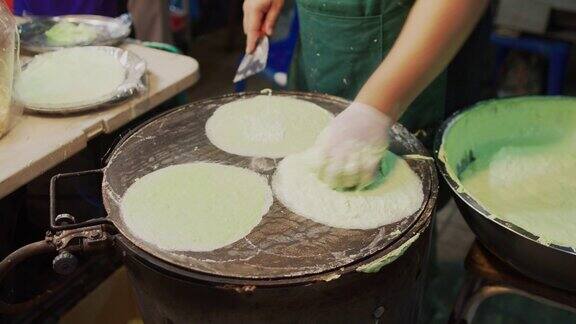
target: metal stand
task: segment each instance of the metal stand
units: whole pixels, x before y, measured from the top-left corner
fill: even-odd
[[[576,293],[555,288],[537,282],[524,276],[501,261],[476,242],[469,251],[465,262],[467,277],[460,291],[448,322],[452,324],[463,324],[472,323],[477,310],[483,301],[494,296],[504,294],[516,294],[546,304],[576,313]]]
[[[78,264],[77,255],[103,251],[112,246],[114,229],[105,218],[91,219],[77,224],[74,216],[67,214],[57,214],[56,193],[57,183],[60,179],[81,176],[91,176],[103,174],[101,169],[81,172],[61,174],[52,177],[50,185],[50,229],[46,234],[45,239],[24,246],[13,252],[0,261],[0,284],[6,278],[8,274],[24,261],[33,257],[54,254],[52,265],[53,269],[59,275],[71,275],[76,271]],[[48,300],[54,293],[62,290],[71,280],[67,280],[60,284],[57,288],[48,290],[23,302],[15,302],[5,301],[0,298],[0,314],[15,314],[24,312]]]

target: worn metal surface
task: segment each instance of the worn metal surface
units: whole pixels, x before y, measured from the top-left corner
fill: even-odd
[[[213,276],[206,279],[195,279],[184,277],[176,271],[166,271],[157,267],[156,261],[151,263],[141,259],[137,247],[128,248],[119,243],[145,323],[332,323],[375,323],[404,324],[417,323],[424,290],[429,256],[431,235],[430,218],[425,218],[417,225],[420,236],[402,256],[376,273],[368,274],[354,271],[344,270],[341,276],[331,276],[308,278],[296,284],[287,284],[282,280],[269,288],[269,282],[264,280],[256,281],[248,280],[241,284],[224,284],[224,279]]]
[[[540,282],[559,288],[576,292],[576,256],[561,249],[544,245],[537,242],[535,237],[529,239],[528,235],[513,231],[506,225],[485,216],[471,205],[469,201],[469,196],[454,194],[454,198],[461,213],[469,226],[484,246],[499,258],[523,274]]]
[[[436,160],[440,173],[450,188],[453,196],[461,213],[469,226],[483,245],[499,258],[525,275],[539,281],[558,288],[576,291],[576,252],[568,248],[552,245],[547,245],[537,241],[538,237],[511,223],[490,216],[489,212],[477,201],[465,192],[461,192],[458,180],[452,178],[448,172],[446,163],[438,158]],[[451,123],[459,114],[455,114],[452,118],[448,119],[438,131],[435,141],[435,154],[437,158],[444,134],[448,130]]]
[[[333,228],[316,223],[291,212],[275,200],[269,212],[249,235],[233,244],[211,252],[195,252],[162,250],[135,237],[123,222],[119,210],[121,198],[128,187],[137,179],[155,170],[171,165],[197,161],[215,162],[249,168],[270,177],[274,169],[262,171],[256,167],[263,163],[255,163],[255,159],[233,155],[221,151],[211,144],[205,135],[204,124],[214,109],[228,102],[242,98],[253,96],[258,93],[249,93],[224,96],[200,101],[179,108],[150,122],[134,132],[115,148],[104,171],[103,196],[109,219],[128,240],[140,249],[168,264],[198,273],[242,279],[277,279],[324,273],[368,258],[389,249],[392,245],[409,238],[406,234],[418,221],[431,218],[437,192],[434,163],[429,159],[414,158],[407,161],[422,180],[425,199],[422,207],[417,213],[399,222],[372,230],[349,230]],[[392,132],[392,151],[401,155],[409,154],[426,155],[424,148],[409,132],[399,125],[394,125]],[[337,113],[348,105],[348,101],[332,96],[306,93],[275,93],[311,101],[332,112]],[[277,160],[266,160],[275,167]]]

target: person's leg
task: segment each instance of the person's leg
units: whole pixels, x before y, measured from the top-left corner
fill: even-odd
[[[169,19],[169,1],[167,0],[144,1],[140,0],[128,0],[128,11],[131,13],[136,36],[137,39],[144,41],[151,41],[172,44],[173,40],[170,28]]]

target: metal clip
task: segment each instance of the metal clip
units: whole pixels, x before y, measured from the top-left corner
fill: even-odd
[[[111,237],[104,225],[94,225],[94,226],[65,230],[56,232],[51,238],[58,251],[64,250],[88,252],[92,252],[97,250],[101,250],[109,246]]]
[[[73,252],[83,253],[86,252],[93,252],[103,250],[110,246],[112,236],[106,230],[105,225],[96,225],[88,227],[59,231],[52,235],[49,233],[47,237],[56,248],[58,254],[53,260],[53,267],[54,271],[60,274],[70,274],[75,270],[77,263],[77,259]]]

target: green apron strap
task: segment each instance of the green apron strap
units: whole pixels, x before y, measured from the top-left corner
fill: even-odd
[[[368,78],[382,61],[394,43],[404,23],[412,5],[413,0],[298,0],[297,5],[300,24],[300,34],[289,76],[289,88],[304,91],[327,93],[343,97],[352,100]],[[440,122],[443,117],[445,77],[442,75],[416,99],[400,121],[412,131],[429,128]]]

